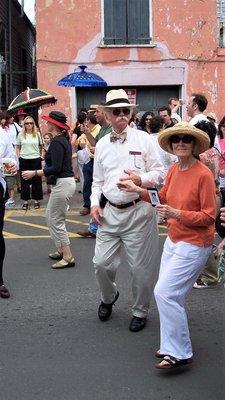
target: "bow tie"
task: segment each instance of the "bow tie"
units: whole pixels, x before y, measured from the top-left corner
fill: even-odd
[[[114,143],[115,142],[118,140],[120,143],[124,143],[127,137],[127,133],[125,132],[124,131],[121,135],[115,134],[117,133],[113,131],[110,135],[110,142]]]

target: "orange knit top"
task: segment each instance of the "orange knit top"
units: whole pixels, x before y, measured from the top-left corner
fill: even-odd
[[[168,235],[174,243],[181,241],[205,247],[213,244],[215,229],[215,212],[216,208],[215,191],[215,184],[212,173],[202,162],[196,161],[188,170],[182,171],[179,168],[179,163],[173,164],[169,170],[163,187],[159,193],[160,200],[162,204],[167,204],[172,207],[181,211],[179,220],[172,218],[168,218]]]

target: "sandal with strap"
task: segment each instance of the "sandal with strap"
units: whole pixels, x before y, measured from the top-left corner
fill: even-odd
[[[39,209],[40,207],[40,203],[39,202],[35,202],[34,207],[34,209]]]
[[[192,363],[193,361],[193,359],[192,358],[184,359],[178,359],[172,356],[168,355],[167,355],[163,357],[162,361],[154,366],[158,369],[170,369],[170,370],[178,367],[187,365]]]
[[[55,252],[49,253],[49,258],[55,260],[62,260],[63,256],[63,254],[57,251]]]
[[[58,263],[53,264],[52,267],[54,269],[59,269],[73,267],[75,266],[75,260],[72,256],[70,260],[61,259],[63,260],[56,262]]]
[[[24,203],[22,206],[23,211],[24,210],[28,210],[29,205],[27,204],[29,203]]]
[[[161,359],[165,357],[166,355],[165,354],[161,354],[159,348],[155,353],[155,357]]]

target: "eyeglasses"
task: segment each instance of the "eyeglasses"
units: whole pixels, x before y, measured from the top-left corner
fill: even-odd
[[[25,125],[34,125],[34,123],[32,122],[25,122]]]
[[[112,112],[114,116],[119,116],[121,112],[125,115],[129,115],[130,113],[130,109],[126,108],[114,108]]]
[[[173,143],[179,143],[181,141],[186,144],[190,143],[195,140],[194,136],[190,135],[181,136],[177,135],[172,135],[170,139],[170,142]]]

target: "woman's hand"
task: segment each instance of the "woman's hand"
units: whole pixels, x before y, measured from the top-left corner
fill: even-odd
[[[129,180],[120,180],[117,182],[117,186],[120,190],[128,192],[135,192],[140,194],[143,190],[132,181],[133,180],[127,179]]]
[[[164,204],[157,204],[156,207],[156,209],[159,215],[160,216],[164,218],[174,218],[179,220],[180,216],[180,210],[176,209],[173,208],[168,205]]]
[[[34,177],[35,175],[35,171],[27,170],[28,171],[23,171],[22,174],[23,179],[28,180]]]
[[[141,186],[142,182],[140,176],[137,175],[130,170],[124,170],[124,172],[126,175],[119,180],[121,181],[125,181],[129,180],[133,181],[135,185],[140,186]]]

